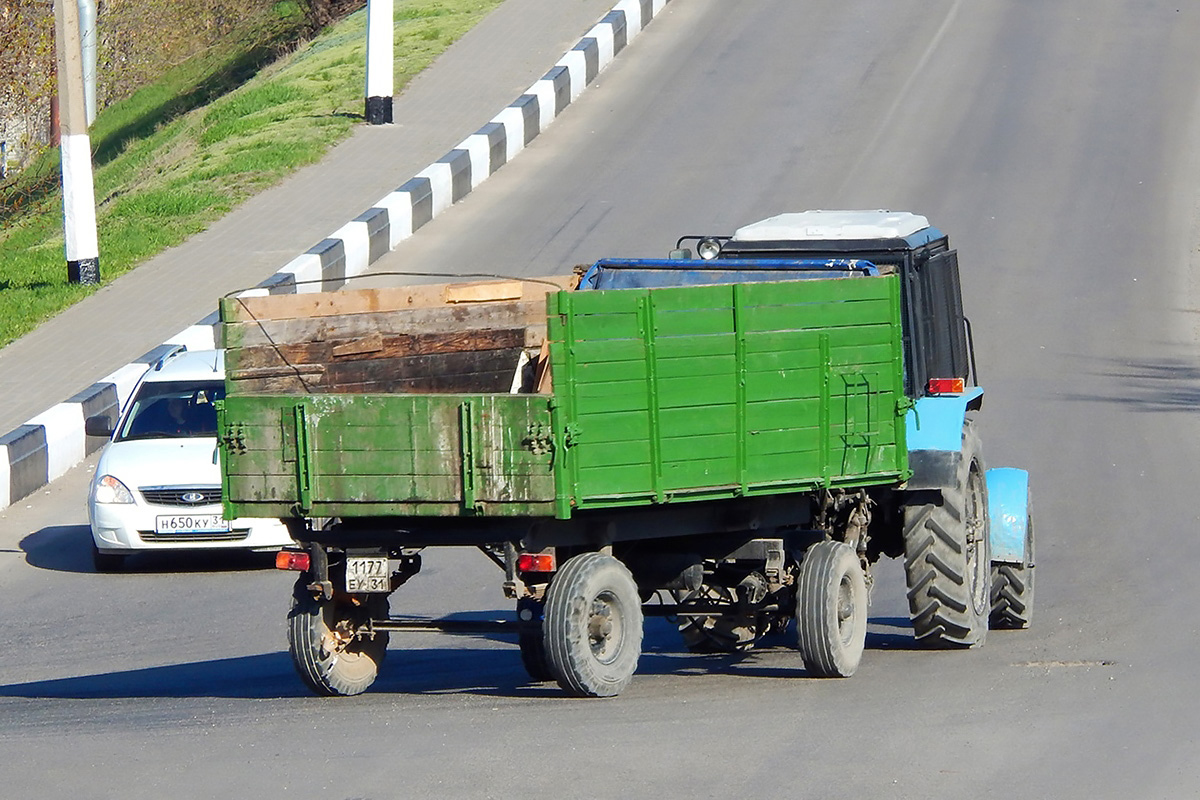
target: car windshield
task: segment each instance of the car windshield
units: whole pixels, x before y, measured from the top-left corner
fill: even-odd
[[[152,438],[212,437],[216,435],[216,414],[214,402],[224,397],[224,382],[217,381],[198,383],[192,381],[164,382],[143,383],[133,400],[116,439],[117,441]]]

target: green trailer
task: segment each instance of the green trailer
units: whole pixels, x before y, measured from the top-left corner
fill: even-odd
[[[517,603],[515,629],[524,665],[533,679],[553,679],[573,695],[612,696],[628,685],[639,657],[643,614],[675,618],[686,646],[696,652],[741,652],[796,619],[796,642],[810,675],[852,675],[863,652],[871,565],[882,555],[900,555],[927,527],[912,522],[928,508],[943,509],[923,450],[914,476],[907,439],[914,407],[903,270],[861,260],[732,260],[708,276],[688,262],[602,261],[579,281],[562,278],[226,299],[221,304],[228,390],[218,418],[226,516],[284,518],[299,545],[280,554],[279,566],[300,571],[289,616],[289,643],[300,676],[318,694],[354,694],[373,682],[393,630],[452,625],[391,616],[388,596],[419,571],[424,548],[475,545],[503,569],[505,593]],[[982,469],[972,455],[962,470],[973,517],[963,520],[963,573],[991,565],[972,525],[987,527]],[[597,280],[599,272],[616,277],[610,289]]]

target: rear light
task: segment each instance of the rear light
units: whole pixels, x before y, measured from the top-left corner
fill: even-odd
[[[965,390],[965,380],[962,378],[933,378],[928,381],[928,390],[930,394],[962,394]]]
[[[310,556],[307,552],[291,550],[280,550],[276,556],[276,567],[281,570],[308,571],[310,568]]]
[[[554,555],[549,553],[536,554],[522,553],[517,557],[517,571],[523,573],[545,573],[554,572],[556,568]]]

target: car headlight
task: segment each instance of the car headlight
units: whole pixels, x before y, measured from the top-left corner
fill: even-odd
[[[93,500],[98,503],[109,504],[131,504],[135,502],[132,494],[126,486],[116,478],[110,475],[103,475],[93,486]]]

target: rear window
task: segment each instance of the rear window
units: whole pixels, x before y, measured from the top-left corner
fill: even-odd
[[[132,402],[116,438],[117,441],[153,438],[211,437],[216,435],[216,413],[214,402],[225,397],[224,383],[220,381],[198,383],[193,381],[165,382],[142,383]]]

